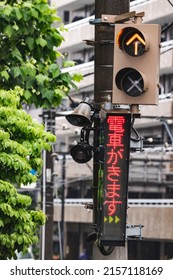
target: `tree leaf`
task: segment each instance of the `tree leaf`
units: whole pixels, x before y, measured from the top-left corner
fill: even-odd
[[[14,29],[13,28],[10,24],[5,27],[3,32],[10,38],[11,38],[14,33]]]
[[[31,14],[34,18],[38,19],[39,15],[37,10],[33,8],[31,10]]]
[[[24,92],[24,96],[26,100],[29,100],[30,99],[32,95],[29,90],[25,90]]]
[[[23,238],[20,234],[17,238],[17,241],[20,246],[23,242]]]
[[[32,8],[32,3],[28,1],[22,3],[22,7],[31,8]]]
[[[20,20],[22,19],[22,14],[19,8],[17,7],[15,7],[13,8],[17,19]]]
[[[4,227],[4,222],[1,218],[0,221],[0,227]]]
[[[13,47],[12,52],[12,56],[16,58],[21,62],[23,61],[22,58],[21,54],[17,47]]]
[[[52,64],[49,66],[49,70],[51,73],[53,78],[55,78],[59,76],[61,72],[58,64]]]
[[[57,95],[63,98],[65,95],[64,91],[58,88],[56,89],[54,90],[56,91],[54,91],[56,95]]]
[[[76,63],[73,61],[63,61],[63,67],[65,68],[75,66]]]
[[[15,78],[21,75],[21,70],[19,66],[15,66],[17,67],[13,67],[12,70],[14,74],[14,76]]]
[[[45,98],[51,103],[53,99],[54,95],[54,91],[52,90],[45,90],[45,92],[43,92],[43,97]]]
[[[75,73],[72,77],[73,81],[80,82],[82,79],[83,81],[83,75],[79,73]]]
[[[9,75],[7,71],[5,70],[0,73],[1,77],[3,77],[7,80],[8,80],[10,76]]]
[[[10,5],[6,5],[4,8],[3,13],[8,16],[12,13],[13,10],[11,6]]]
[[[31,37],[27,37],[26,39],[26,43],[28,46],[31,52],[33,50],[34,46],[34,39]]]
[[[13,29],[17,31],[19,30],[19,27],[16,23],[16,21],[13,26]]]
[[[47,45],[47,41],[40,37],[41,38],[39,38],[35,40],[36,44],[42,46],[40,47],[45,47]]]
[[[38,84],[42,84],[46,81],[48,81],[48,77],[42,74],[38,74],[40,75],[36,75],[36,79],[38,83]]]

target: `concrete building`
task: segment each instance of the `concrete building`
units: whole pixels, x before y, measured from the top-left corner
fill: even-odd
[[[173,149],[173,138],[172,134],[173,122],[173,14],[173,7],[169,1],[161,0],[136,0],[130,2],[130,11],[145,12],[144,23],[156,23],[161,25],[162,31],[162,37],[160,61],[160,83],[159,106],[140,106],[141,118],[134,122],[139,135],[144,139],[144,151],[131,153],[130,160],[129,181],[128,224],[140,224],[144,225],[142,232],[143,240],[134,240],[130,239],[128,242],[128,259],[168,259],[173,258]],[[91,202],[92,195],[91,190],[93,175],[92,168],[92,160],[83,165],[75,163],[69,155],[69,146],[78,141],[80,133],[80,129],[70,125],[65,118],[60,116],[56,118],[55,132],[57,136],[57,142],[56,151],[58,155],[58,161],[55,161],[55,169],[58,175],[55,181],[54,218],[55,227],[54,244],[54,249],[55,253],[61,254],[60,249],[64,248],[64,257],[67,259],[77,259],[84,248],[87,249],[92,259],[92,244],[87,244],[86,239],[87,235],[92,231],[92,219],[93,215],[92,210],[86,210],[82,204],[87,202]],[[72,91],[70,95],[72,99],[77,98],[81,100],[86,97],[93,98],[94,84],[94,47],[87,45],[85,41],[94,39],[94,26],[88,23],[94,16],[94,0],[52,0],[51,3],[57,10],[68,31],[63,33],[65,40],[61,46],[60,50],[68,59],[76,61],[76,66],[63,71],[82,72],[84,79],[79,85],[79,92]],[[65,199],[63,204],[58,194],[62,192],[62,188],[65,188]],[[64,210],[63,223],[64,221],[64,233],[61,232],[60,224],[62,223],[62,206]],[[67,110],[70,106],[70,100],[63,100]],[[62,235],[63,234],[63,244],[60,242]]]

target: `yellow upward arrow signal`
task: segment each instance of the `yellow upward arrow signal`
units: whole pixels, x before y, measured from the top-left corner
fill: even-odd
[[[134,54],[137,55],[138,55],[139,45],[139,43],[143,44],[145,46],[146,43],[145,42],[143,39],[143,38],[140,37],[139,34],[135,33],[137,34],[135,34],[131,37],[129,39],[126,43],[127,47],[128,46],[132,43],[134,42]]]
[[[136,40],[136,39],[144,45],[145,45],[145,40],[144,42],[143,38],[140,37],[139,34],[135,33],[137,34],[135,34],[130,38],[129,39],[126,43],[127,46],[131,44],[132,42]]]

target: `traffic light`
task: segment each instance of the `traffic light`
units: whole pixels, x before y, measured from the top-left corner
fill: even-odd
[[[145,24],[126,23],[122,24],[115,24],[114,59],[113,82],[113,93],[112,100],[113,104],[125,104],[132,105],[130,104],[147,105],[157,105],[158,103],[159,80],[160,42],[160,25],[154,24]]]

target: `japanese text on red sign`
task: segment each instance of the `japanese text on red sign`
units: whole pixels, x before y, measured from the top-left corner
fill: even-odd
[[[126,119],[122,116],[111,115],[107,117],[108,131],[108,136],[106,146],[106,172],[107,176],[106,181],[107,181],[106,188],[106,199],[104,204],[107,205],[107,212],[108,216],[112,216],[116,214],[117,209],[117,205],[122,205],[121,188],[124,186],[121,186],[121,177],[123,176],[122,172],[121,163],[124,157],[124,143],[123,139],[125,132],[124,126],[125,124]]]

